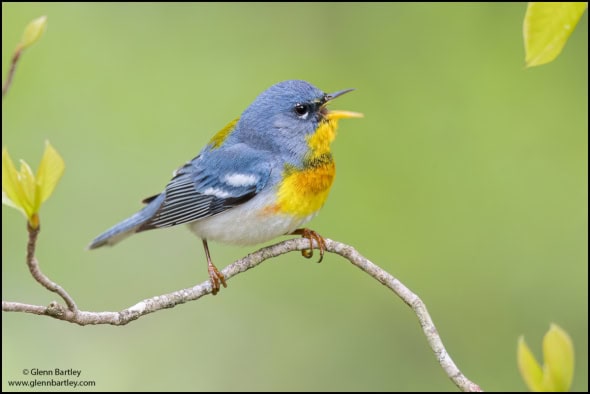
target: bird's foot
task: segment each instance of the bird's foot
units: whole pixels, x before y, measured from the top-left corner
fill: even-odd
[[[223,287],[227,287],[224,275],[220,272],[212,262],[208,262],[208,270],[209,276],[212,286],[212,295],[216,295],[220,289],[220,285],[223,285]]]
[[[324,252],[326,248],[325,240],[321,235],[314,231],[310,229],[306,228],[300,228],[302,229],[297,229],[291,234],[296,235],[300,235],[304,238],[308,238],[310,245],[309,249],[302,250],[301,253],[305,258],[309,258],[313,257],[313,243],[314,239],[317,243],[320,253],[320,259],[316,262],[320,263],[323,260]]]

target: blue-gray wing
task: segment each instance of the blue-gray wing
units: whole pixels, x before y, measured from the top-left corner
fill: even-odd
[[[243,144],[236,144],[230,148],[214,150],[206,150],[194,159],[176,171],[174,176],[160,195],[148,198],[144,202],[148,203],[165,196],[158,209],[152,217],[138,228],[137,232],[156,228],[167,227],[190,222],[212,216],[250,200],[265,187],[271,175],[271,170],[273,166],[272,159],[266,153],[254,150]]]

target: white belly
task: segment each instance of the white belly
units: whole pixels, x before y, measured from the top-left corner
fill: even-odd
[[[201,239],[239,245],[252,245],[265,242],[282,235],[289,234],[313,218],[316,213],[302,218],[295,218],[276,212],[270,213],[264,209],[273,205],[275,201],[273,196],[256,195],[252,200],[214,216],[196,221],[188,224],[191,230]]]

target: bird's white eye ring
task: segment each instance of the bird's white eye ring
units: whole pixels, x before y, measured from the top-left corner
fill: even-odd
[[[294,108],[294,111],[297,115],[298,116],[302,118],[306,118],[310,111],[310,106],[307,104],[305,104],[297,103]]]

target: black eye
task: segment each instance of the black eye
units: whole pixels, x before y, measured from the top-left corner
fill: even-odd
[[[301,117],[303,117],[307,115],[310,111],[310,106],[307,104],[303,104],[299,103],[295,105],[294,110],[297,115]]]

